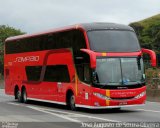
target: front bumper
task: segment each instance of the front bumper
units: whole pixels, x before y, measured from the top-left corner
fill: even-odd
[[[123,105],[119,106],[121,105],[117,106],[96,106],[82,105],[76,104],[76,107],[84,108],[93,109],[104,109],[115,108],[119,108],[130,107],[143,106],[146,104],[142,104],[130,105]]]
[[[93,88],[92,92],[102,94],[103,96],[96,95],[92,95],[91,97],[91,101],[89,105],[88,108],[117,108],[122,107],[137,106],[145,104],[146,99],[146,95],[145,90],[146,92],[146,88],[144,85],[143,87],[134,89],[120,90],[109,90],[99,89],[95,89]],[[84,107],[87,107],[87,106],[84,105]],[[142,94],[143,92],[143,95],[140,95],[140,94]],[[137,97],[139,94],[140,96],[138,97]],[[105,97],[106,95],[106,99]],[[108,99],[109,98],[111,99]]]

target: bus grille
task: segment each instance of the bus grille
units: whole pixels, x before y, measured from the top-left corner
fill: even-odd
[[[127,100],[135,98],[133,97],[125,97],[115,98],[111,97],[112,100]]]

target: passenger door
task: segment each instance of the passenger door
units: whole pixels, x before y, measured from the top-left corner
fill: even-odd
[[[78,70],[79,74],[79,76],[78,74],[80,81],[79,79],[78,86],[79,102],[78,104],[87,105],[89,105],[91,100],[90,93],[90,85],[91,87],[90,82],[91,77],[90,72],[89,64],[83,64],[79,67],[81,67],[79,71]]]

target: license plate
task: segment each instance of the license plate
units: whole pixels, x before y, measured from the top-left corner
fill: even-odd
[[[127,102],[120,102],[119,105],[127,105]]]

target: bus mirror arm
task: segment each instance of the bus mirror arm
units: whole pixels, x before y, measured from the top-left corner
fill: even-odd
[[[80,49],[80,51],[81,51],[88,54],[90,58],[90,64],[91,68],[96,68],[96,56],[95,52],[88,49]]]
[[[150,62],[151,60],[151,66],[156,67],[156,62],[157,64],[156,59],[156,55],[154,51],[148,49],[142,48],[142,53],[144,53],[149,54],[149,55],[151,59]]]

